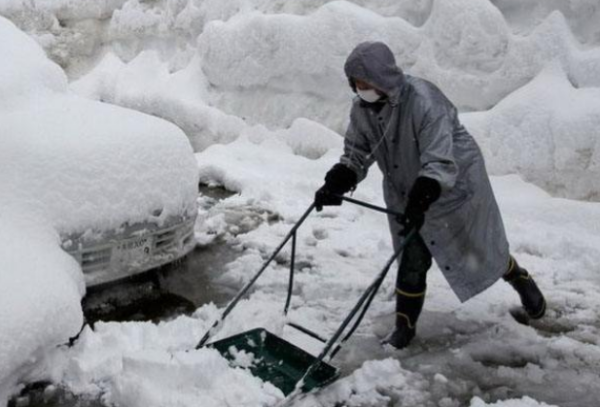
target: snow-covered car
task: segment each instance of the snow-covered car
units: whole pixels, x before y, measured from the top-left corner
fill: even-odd
[[[66,75],[60,67],[49,60],[39,45],[0,15],[0,54],[3,58],[0,68],[0,405],[6,405],[9,397],[19,390],[23,381],[47,380],[49,369],[42,367],[47,355],[79,331],[83,322],[81,299],[85,292],[85,286],[130,274],[182,255],[194,245],[191,229],[196,212],[198,170],[189,141],[179,128],[166,121],[119,107],[79,97],[69,91]],[[110,248],[111,268],[90,270],[84,259],[89,251],[101,247]],[[62,247],[81,261],[81,267]]]
[[[0,201],[40,215],[50,223],[58,233],[63,248],[79,262],[88,286],[115,280],[159,266],[185,255],[194,247],[193,227],[196,216],[197,167],[189,141],[178,127],[161,119],[124,108],[82,98],[69,91],[65,74],[58,66],[48,60],[39,47],[33,45],[28,50],[6,49],[0,80],[0,129],[3,149],[11,164],[3,162],[5,196]],[[6,22],[4,29],[12,35],[13,31]],[[5,43],[2,48],[12,48],[11,43]]]

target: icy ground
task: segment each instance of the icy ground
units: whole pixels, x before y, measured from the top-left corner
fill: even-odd
[[[183,129],[195,148],[201,182],[220,185],[240,194],[213,205],[202,205],[195,235],[201,245],[224,238],[238,254],[222,278],[227,284],[244,284],[308,206],[327,169],[337,160],[351,96],[342,73],[343,60],[358,41],[375,38],[389,42],[406,72],[434,80],[461,107],[462,118],[484,150],[514,255],[534,276],[549,300],[548,316],[535,328],[519,325],[506,313],[519,299],[502,281],[467,303],[459,304],[435,266],[430,272],[427,300],[415,343],[404,352],[381,348],[378,341],[392,328],[393,276],[389,277],[354,338],[332,363],[342,368],[343,377],[329,387],[295,404],[299,406],[433,406],[448,407],[595,406],[600,404],[600,196],[600,6],[597,0],[491,0],[380,0],[374,1],[164,0],[153,2],[133,0],[4,0],[0,10],[33,36],[68,72],[74,93],[125,106],[171,120]],[[121,406],[271,406],[283,398],[278,389],[251,376],[241,367],[232,368],[212,350],[190,351],[221,310],[208,303],[192,315],[161,323],[105,323],[85,331],[75,348],[45,354],[45,376],[82,394],[101,395],[106,402]],[[389,255],[391,248],[384,216],[346,204],[309,217],[299,236],[298,271],[290,319],[329,336]],[[318,352],[319,344],[283,326],[282,311],[286,289],[289,249],[259,281],[255,292],[229,317],[218,338],[261,325],[312,352]],[[380,175],[375,167],[353,197],[381,205]],[[257,222],[256,213],[264,213],[264,222]]]

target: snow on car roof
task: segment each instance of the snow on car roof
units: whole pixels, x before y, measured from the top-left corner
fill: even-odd
[[[80,230],[87,227],[102,228],[117,228],[125,221],[134,222],[148,220],[160,221],[193,209],[197,190],[196,164],[188,140],[180,129],[164,120],[123,108],[84,99],[67,92],[64,73],[46,58],[38,45],[3,19],[0,24],[0,53],[11,56],[0,68],[0,129],[1,139],[0,160],[6,167],[0,176],[0,203],[26,204],[46,212],[61,231]],[[155,219],[151,214],[158,209],[162,209],[160,217]]]
[[[10,160],[10,166],[0,176],[3,180],[1,188],[11,187],[11,200],[24,202],[43,209],[60,231],[79,231],[83,228],[108,229],[119,227],[123,222],[158,221],[193,210],[197,190],[195,161],[188,141],[180,130],[166,121],[111,105],[88,100],[69,94],[57,94],[8,112],[0,112],[0,131],[3,135],[4,147],[0,153],[2,160]],[[160,217],[152,216],[157,209],[162,209]]]

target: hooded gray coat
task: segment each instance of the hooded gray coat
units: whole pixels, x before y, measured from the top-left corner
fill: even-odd
[[[386,93],[388,99],[379,110],[357,97],[353,103],[341,162],[356,172],[358,181],[364,179],[371,164],[376,161],[384,176],[383,185],[384,199],[389,208],[403,213],[409,192],[417,176],[426,176],[438,181],[442,189],[441,197],[428,209],[420,234],[436,262],[459,299],[465,301],[487,288],[500,278],[507,270],[509,262],[509,249],[501,216],[493,194],[481,151],[473,138],[459,122],[456,108],[434,84],[422,79],[404,75],[387,45],[379,42],[367,42],[357,46],[346,60],[345,73],[349,79],[359,79]],[[402,227],[390,216],[389,223],[395,248],[403,240],[398,234]]]

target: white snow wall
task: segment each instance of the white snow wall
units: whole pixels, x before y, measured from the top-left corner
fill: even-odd
[[[440,86],[463,112],[479,112],[462,116],[483,148],[490,171],[494,174],[517,173],[559,196],[600,201],[600,177],[597,126],[600,119],[598,88],[600,84],[600,7],[597,0],[541,1],[494,0],[486,1],[456,0],[295,1],[273,0],[162,0],[147,2],[136,0],[3,0],[0,11],[28,31],[69,74],[77,92],[163,117],[182,127],[198,152],[212,144],[232,141],[250,125],[260,124],[273,128],[288,127],[298,116],[314,120],[342,134],[346,124],[351,95],[343,74],[343,61],[358,41],[383,40],[392,47],[399,63],[409,74],[425,77]]]

